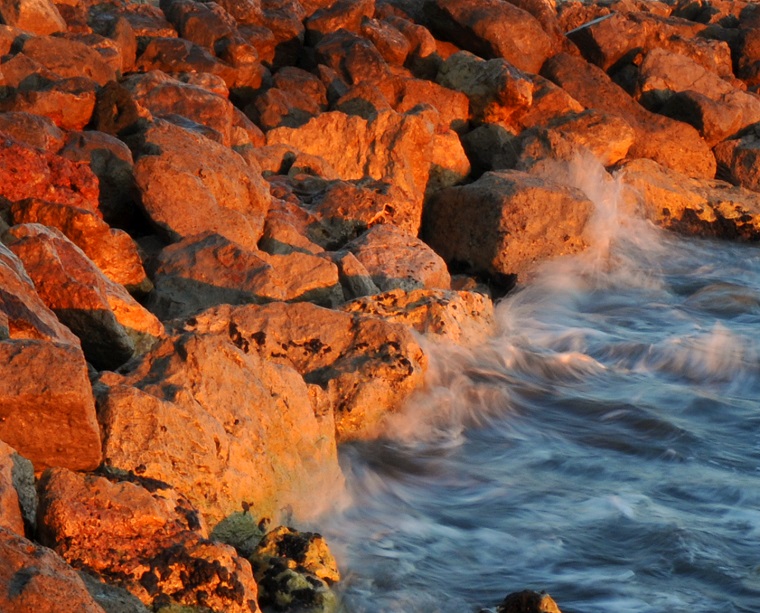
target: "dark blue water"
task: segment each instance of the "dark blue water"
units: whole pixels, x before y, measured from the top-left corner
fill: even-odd
[[[429,385],[391,424],[384,440],[346,447],[341,451],[351,502],[325,529],[346,573],[342,596],[346,612],[465,612],[496,604],[509,592],[524,589],[548,590],[564,613],[758,613],[760,606],[760,252],[756,247],[680,238],[620,213],[619,184],[592,187],[599,175],[582,178],[599,205],[594,245],[586,254],[550,263],[523,289],[497,305],[498,330],[489,343],[466,351],[447,347],[429,348],[433,361]]]

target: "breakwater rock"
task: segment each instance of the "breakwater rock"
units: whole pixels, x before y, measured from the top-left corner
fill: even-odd
[[[597,2],[538,0],[159,0],[17,0],[0,3],[0,547],[7,564],[0,569],[0,609],[70,611],[170,610],[174,605],[217,611],[258,611],[260,606],[326,611],[339,605],[331,589],[339,575],[322,576],[300,557],[313,547],[335,564],[319,535],[291,530],[342,503],[343,482],[337,451],[340,443],[382,435],[385,420],[425,385],[429,343],[480,343],[492,326],[493,300],[526,281],[544,260],[582,251],[593,239],[594,198],[570,169],[576,159],[595,165],[624,192],[623,203],[657,225],[688,235],[745,241],[760,237],[760,180],[757,142],[760,123],[760,9],[744,0],[608,0]]]

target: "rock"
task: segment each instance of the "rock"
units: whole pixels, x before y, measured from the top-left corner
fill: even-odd
[[[437,126],[437,131],[453,130],[458,133],[465,131],[468,127],[470,115],[470,101],[465,93],[448,88],[431,81],[419,79],[404,79],[399,81],[399,93],[393,104],[393,108],[400,113],[408,112],[420,105],[428,104],[437,110],[439,115]]]
[[[132,27],[136,37],[148,40],[155,38],[177,37],[177,33],[173,26],[168,22],[160,8],[154,4],[136,4],[130,3],[124,7],[124,16]]]
[[[186,317],[208,307],[226,303],[231,304],[263,303],[275,301],[306,301],[332,306],[343,301],[336,266],[327,259],[313,254],[295,251],[285,254],[272,255],[258,250],[252,251],[246,250],[217,234],[208,233],[186,239],[164,249],[158,258],[154,276],[155,289],[149,297],[148,306],[164,319]]]
[[[477,179],[486,171],[516,168],[521,149],[519,138],[501,125],[487,123],[481,125],[462,136],[461,143],[471,164],[471,172],[473,179]]]
[[[27,525],[30,529],[34,524],[36,508],[36,491],[34,485],[34,472],[31,463],[20,455],[10,446],[0,440],[0,528],[6,529],[24,537]]]
[[[374,226],[358,238],[348,243],[346,247],[368,271],[374,284],[383,292],[398,288],[407,291],[423,288],[432,289],[449,289],[451,280],[445,262],[423,242],[415,237],[391,225],[382,224]]]
[[[230,147],[233,121],[233,105],[228,99],[193,84],[181,82],[160,71],[155,70],[144,74],[131,75],[121,83],[133,95],[136,102],[146,108],[155,116],[177,114],[214,130],[221,135],[221,143]]]
[[[423,239],[449,263],[465,263],[476,271],[514,276],[522,282],[535,266],[547,258],[578,252],[587,245],[582,233],[594,206],[580,191],[519,171],[488,172],[472,184],[444,189],[434,195],[426,207],[423,228]]]
[[[317,76],[295,67],[282,67],[273,77],[274,87],[266,91],[254,100],[253,107],[248,110],[262,129],[268,130],[280,126],[298,127],[327,108],[327,97],[325,87]]]
[[[304,378],[315,401],[317,414],[334,413],[337,441],[371,437],[378,429],[386,414],[398,409],[411,392],[421,385],[427,364],[425,356],[407,328],[375,318],[348,314],[321,308],[307,303],[239,307],[226,312],[224,306],[206,313],[211,320],[229,317],[231,323],[224,327],[223,320],[214,324],[215,328],[227,330],[232,324],[239,343],[267,361],[293,368]],[[194,329],[199,332],[211,324],[207,318],[202,322],[197,318]]]
[[[105,613],[90,595],[78,574],[57,555],[48,549],[37,545],[0,525],[0,559],[4,560],[0,568],[0,609],[7,611],[33,611],[37,613]]]
[[[613,70],[623,64],[632,61],[639,54],[643,55],[655,48],[673,51],[703,61],[706,68],[721,76],[733,76],[731,57],[727,43],[699,37],[706,29],[707,25],[674,17],[665,17],[643,12],[619,11],[589,22],[569,32],[568,36],[578,47],[585,58],[605,71]]]
[[[297,204],[293,204],[279,199],[273,199],[272,204],[266,219],[264,233],[259,243],[260,248],[267,253],[274,255],[296,252],[316,254],[324,253],[324,249],[316,243],[324,234],[319,221],[314,215]]]
[[[396,289],[380,294],[357,299],[347,303],[341,307],[345,312],[373,315],[395,323],[400,323],[410,327],[431,339],[451,342],[464,345],[475,345],[486,339],[493,326],[493,302],[486,296],[477,292],[461,291],[420,289],[409,291]]]
[[[233,87],[237,84],[238,74],[235,68],[216,58],[206,49],[187,40],[171,37],[152,37],[144,50],[137,58],[135,68],[137,72],[146,72],[157,70],[170,74],[183,72],[192,73],[209,73],[221,77],[229,87]]]
[[[339,0],[317,10],[305,20],[305,40],[308,45],[315,46],[326,35],[341,30],[358,33],[363,20],[373,16],[375,7],[375,0],[361,0],[357,1],[345,0]]]
[[[119,7],[114,5],[102,4],[90,8],[88,15],[88,23],[94,32],[103,37],[112,44],[112,48],[117,52],[118,58],[114,67],[118,74],[126,74],[134,69],[138,45],[135,31],[126,16],[126,7]]]
[[[127,134],[138,130],[138,122],[143,118],[148,119],[146,110],[137,105],[131,93],[120,84],[114,81],[108,83],[99,89],[91,124],[94,129],[115,136],[122,133]]]
[[[259,595],[261,604],[273,606],[278,609],[296,609],[302,611],[326,613],[337,610],[338,603],[335,595],[329,590],[329,585],[341,580],[336,561],[320,534],[308,532],[300,532],[288,527],[280,526],[266,535],[250,558],[260,590]]]
[[[760,151],[760,137],[754,129],[749,131],[741,137],[728,140],[718,144],[714,150],[719,169],[719,176],[736,185],[755,191],[760,191],[760,175],[757,169],[757,163]]]
[[[496,0],[428,0],[425,4],[425,24],[437,38],[453,41],[458,47],[486,59],[502,58],[518,69],[537,74],[545,60],[555,52],[554,43],[531,14],[509,3]]]
[[[182,39],[188,40],[213,52],[219,41],[235,33],[237,24],[233,17],[221,6],[217,4],[212,5],[191,0],[161,0],[160,6],[168,20],[175,28],[177,32]]]
[[[561,613],[555,602],[549,595],[544,592],[540,593],[528,590],[517,592],[508,595],[496,609],[497,613]]]
[[[444,132],[438,132],[434,134],[430,157],[430,175],[426,191],[426,197],[438,190],[462,183],[471,175],[471,165],[458,134],[451,129]]]
[[[344,297],[347,299],[357,298],[380,293],[379,288],[375,284],[366,268],[362,265],[354,255],[348,251],[342,250],[330,254],[338,269],[340,282],[343,289]]]
[[[262,16],[261,25],[271,31],[274,36],[275,55],[272,61],[272,67],[277,68],[288,65],[296,65],[303,51],[303,45],[305,34],[303,22],[307,13],[299,0],[269,0],[262,5]]]
[[[258,613],[257,590],[249,563],[236,555],[231,547],[207,541],[207,532],[190,502],[163,483],[129,476],[125,478],[76,474],[63,468],[45,471],[40,483],[39,527],[41,540],[54,549],[69,563],[123,586],[147,605],[159,606],[173,602],[235,613]]]
[[[737,88],[728,81],[705,69],[699,64],[685,56],[660,49],[654,49],[646,55],[640,67],[637,95],[641,102],[649,108],[688,123],[697,128],[711,147],[760,120],[760,97]]]
[[[255,509],[259,516],[277,517],[288,504],[296,515],[305,518],[329,507],[343,484],[337,461],[333,420],[329,407],[314,407],[304,379],[281,358],[276,362],[257,350],[257,332],[272,335],[268,325],[262,323],[257,331],[246,326],[246,316],[254,321],[280,312],[295,327],[306,323],[295,313],[334,312],[304,303],[297,305],[218,307],[196,316],[181,330],[138,362],[133,362],[125,375],[102,374],[97,386],[99,411],[104,435],[104,459],[108,465],[169,483],[190,499],[212,526],[231,513],[240,510],[243,503]],[[283,338],[275,353],[287,354],[289,342],[299,342],[299,334]]]
[[[66,31],[66,24],[54,3],[48,0],[3,0],[0,4],[0,15],[3,23],[37,35],[45,35]]]
[[[411,45],[409,40],[395,27],[386,20],[380,20],[372,18],[369,16],[362,19],[360,29],[361,35],[372,43],[387,63],[396,66],[403,66],[409,54]]]
[[[94,577],[86,572],[80,571],[79,576],[83,581],[88,591],[97,603],[104,609],[106,613],[150,613],[150,610],[136,597],[123,588],[105,583]]]
[[[57,153],[64,146],[64,134],[51,119],[37,115],[21,112],[0,113],[0,132],[8,136],[21,145],[29,148],[38,149],[51,154]]]
[[[10,218],[14,224],[36,223],[55,228],[59,230],[88,256],[87,257],[112,281],[124,286],[128,291],[138,294],[147,293],[152,285],[146,274],[135,242],[125,231],[111,228],[100,218],[99,214],[86,209],[34,199],[16,201],[10,208]]]
[[[415,114],[400,114],[390,111],[379,114],[371,121],[337,112],[324,113],[298,128],[277,128],[267,133],[267,145],[285,144],[308,154],[322,156],[343,180],[361,179],[365,177],[386,181],[407,197],[420,204],[427,185],[430,171],[430,164],[425,155],[431,146],[433,133],[432,126],[425,118]],[[412,225],[418,224],[421,208],[411,214]]]
[[[649,158],[689,176],[712,178],[715,174],[715,159],[708,146],[692,126],[661,116],[652,114],[634,101],[599,68],[567,54],[559,54],[546,61],[541,74],[559,85],[584,106],[622,117],[636,132],[636,140],[630,151],[630,156]]]
[[[63,78],[87,77],[101,86],[108,82],[116,79],[116,72],[105,62],[97,51],[86,45],[77,41],[55,36],[37,36],[26,39],[20,49],[24,55]]]
[[[659,226],[684,234],[733,240],[754,241],[760,239],[760,194],[721,181],[689,178],[661,166],[650,160],[631,160],[620,167],[621,180],[634,191],[630,195],[643,211],[644,215]]]
[[[93,115],[98,84],[91,79],[83,77],[73,77],[52,81],[31,79],[17,89],[10,90],[5,98],[0,101],[0,111],[6,112],[13,111],[40,115],[51,118],[58,127],[67,130],[81,130],[88,125]],[[0,70],[5,71],[5,63]]]
[[[33,281],[38,294],[49,308],[79,337],[86,359],[99,369],[115,369],[134,356],[145,352],[165,333],[162,324],[131,297],[123,287],[107,278],[83,252],[58,231],[38,224],[25,224],[10,228],[3,236],[3,240],[24,264],[25,269]]]
[[[92,211],[97,210],[99,192],[97,179],[90,168],[70,161],[60,156],[44,152],[23,144],[4,133],[0,136],[0,196],[12,201],[34,198],[80,207]]]
[[[334,70],[348,85],[354,85],[365,82],[377,85],[389,82],[391,74],[390,68],[372,42],[346,30],[339,30],[323,37],[315,46],[316,61]]]
[[[255,249],[263,230],[265,216],[271,200],[268,188],[260,175],[236,153],[221,145],[164,121],[156,120],[140,136],[141,142],[133,146],[136,159],[134,174],[142,199],[142,205],[151,220],[168,240],[177,241],[188,236],[208,231],[216,232],[248,249]],[[184,198],[178,199],[177,194],[182,194]]]
[[[551,122],[545,127],[536,127],[523,132],[518,143],[509,143],[513,147],[520,150],[519,156],[516,162],[516,169],[529,170],[547,160],[564,160],[569,161],[583,155],[588,152],[604,166],[610,166],[624,159],[635,142],[635,130],[621,117],[591,109],[580,113],[572,113],[562,116]],[[492,160],[490,167],[494,168]]]
[[[0,353],[2,368],[0,383],[0,438],[30,460],[37,471],[53,465],[67,466],[75,470],[85,470],[95,468],[101,460],[100,436],[86,363],[77,338],[54,317],[37,295],[18,258],[4,246],[0,245]]]
[[[107,224],[123,229],[134,229],[140,226],[142,221],[134,196],[133,158],[130,150],[123,142],[112,135],[94,130],[88,130],[83,132],[69,132],[66,136],[64,147],[60,152],[61,156],[85,167],[89,167],[98,179],[98,208]]]

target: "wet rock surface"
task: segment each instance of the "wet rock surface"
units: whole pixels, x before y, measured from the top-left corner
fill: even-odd
[[[293,541],[315,548],[316,536],[274,530],[258,545],[260,519],[296,524],[336,505],[344,485],[336,448],[341,442],[379,436],[385,420],[425,384],[428,341],[475,345],[487,336],[493,321],[493,299],[521,284],[547,259],[581,251],[590,240],[592,203],[555,165],[594,158],[620,179],[626,206],[660,226],[688,235],[751,242],[760,237],[757,123],[760,118],[760,10],[740,0],[593,3],[510,0],[352,2],[309,0],[63,2],[15,0],[0,3],[0,302],[0,544],[10,565],[0,565],[0,610],[121,611],[187,606],[206,611],[257,611],[259,606],[327,612],[338,606],[328,577],[276,543]],[[525,593],[505,599],[498,611],[557,611],[548,596]],[[244,539],[205,530],[242,516],[252,519]],[[39,517],[32,484],[45,471]],[[23,538],[49,543],[59,556]]]

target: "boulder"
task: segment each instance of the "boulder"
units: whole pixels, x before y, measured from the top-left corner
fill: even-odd
[[[623,183],[634,191],[629,195],[648,218],[659,226],[685,234],[703,237],[745,241],[757,241],[760,237],[760,194],[721,181],[691,178],[661,166],[650,160],[637,159],[622,164],[619,170]]]
[[[24,40],[20,50],[30,59],[63,78],[71,78],[84,76],[94,81],[101,86],[108,82],[116,79],[117,75],[113,68],[107,64],[96,50],[80,42],[56,36],[36,36]]]
[[[754,128],[737,138],[727,140],[720,143],[714,148],[715,156],[719,167],[718,176],[736,185],[755,191],[760,191],[760,172],[758,172],[758,160],[760,160],[760,136]]]
[[[512,275],[522,282],[535,266],[549,258],[577,252],[585,248],[584,229],[593,209],[593,204],[578,190],[554,183],[547,179],[516,170],[507,170],[498,172],[488,172],[472,184],[448,188],[435,193],[426,207],[422,238],[449,263],[464,263],[473,270],[490,274]]]
[[[470,101],[466,93],[442,86],[433,81],[418,79],[403,79],[398,82],[399,90],[396,98],[393,102],[393,108],[400,113],[408,112],[421,105],[430,105],[438,111],[437,131],[445,131],[451,129],[459,133],[465,131],[469,124],[470,114]]]
[[[266,534],[250,558],[259,587],[259,599],[262,604],[272,606],[278,609],[296,609],[300,611],[312,613],[330,613],[338,609],[338,601],[336,596],[328,587],[339,580],[340,576],[336,561],[320,534],[308,532],[299,532],[289,527],[281,526]]]
[[[262,129],[267,130],[280,126],[298,127],[327,108],[326,88],[317,76],[295,67],[283,67],[273,77],[274,87],[256,97],[252,105],[248,107],[248,111]]]
[[[176,31],[172,25],[167,21],[163,12],[159,7],[154,4],[142,4],[129,3],[124,8],[124,15],[132,28],[136,37],[147,41],[150,46],[150,39],[159,38],[175,38],[178,36]]]
[[[19,454],[10,446],[0,440],[0,528],[7,529],[23,537],[28,527],[30,531],[35,522],[37,499],[34,481],[34,470],[31,462]]]
[[[188,238],[164,249],[158,257],[154,275],[155,289],[148,298],[148,306],[163,319],[186,317],[206,308],[221,304],[259,304],[276,301],[306,301],[332,306],[343,301],[343,295],[339,284],[337,267],[327,258],[298,251],[274,255],[258,250],[247,250],[219,235],[208,233]]]
[[[531,590],[525,590],[520,592],[515,592],[507,595],[501,603],[496,607],[496,613],[561,613],[561,612],[555,601],[549,595],[544,592],[539,593]]]
[[[324,36],[342,29],[350,32],[359,33],[363,20],[373,17],[375,6],[375,0],[361,0],[357,1],[347,0],[339,0],[313,12],[305,21],[305,40],[308,45],[315,46]]]
[[[375,318],[348,314],[321,308],[307,303],[238,307],[228,312],[222,307],[208,312],[209,317],[220,318],[216,313],[228,313],[240,343],[259,354],[264,360],[294,368],[305,380],[316,404],[317,414],[334,413],[337,439],[341,441],[371,436],[377,432],[386,414],[397,410],[408,396],[422,384],[427,363],[425,355],[407,328]],[[208,323],[195,322],[196,331]]]
[[[408,291],[416,289],[449,289],[451,281],[445,262],[421,240],[392,225],[380,224],[374,226],[345,246],[367,270],[374,284],[382,291],[397,289]]]
[[[23,112],[0,113],[0,131],[21,145],[31,148],[38,149],[51,154],[57,153],[64,146],[64,132],[58,128],[50,118]]]
[[[255,249],[262,233],[265,216],[271,200],[268,188],[261,175],[237,154],[226,147],[165,121],[157,120],[150,124],[133,144],[136,161],[134,168],[135,179],[141,195],[142,205],[151,220],[168,240],[177,241],[188,236],[208,231],[219,233],[246,248]]]
[[[179,36],[183,39],[188,40],[207,49],[213,53],[219,41],[234,34],[237,28],[237,24],[234,18],[223,7],[216,3],[212,4],[190,0],[161,0],[160,6],[168,20],[175,28]]]
[[[632,157],[650,158],[668,167],[690,176],[712,178],[715,174],[715,159],[709,147],[692,126],[649,112],[632,99],[599,68],[576,57],[565,54],[559,54],[546,61],[541,74],[559,85],[586,108],[594,108],[623,118],[636,131],[636,140],[630,151]]]
[[[0,567],[0,609],[4,611],[33,611],[37,613],[105,613],[88,592],[82,580],[75,570],[51,550],[37,545],[0,525],[0,559],[4,560]]]
[[[11,227],[1,238],[24,264],[25,269],[34,283],[36,291],[46,304],[79,338],[87,360],[100,369],[115,369],[134,356],[146,352],[164,333],[162,324],[131,297],[123,287],[107,278],[81,250],[57,230],[36,224],[26,224]]]
[[[380,53],[371,41],[351,32],[344,30],[339,30],[323,37],[315,46],[315,56],[318,63],[323,64],[333,70],[342,78],[345,83],[354,85],[364,82],[375,84],[387,83],[391,76],[390,68]]]
[[[72,242],[84,252],[87,256],[110,280],[123,286],[129,291],[139,294],[148,292],[152,285],[145,272],[137,246],[133,239],[124,231],[110,228],[96,212],[82,208],[35,199],[16,201],[10,208],[10,218],[14,224],[36,223],[58,229]]]
[[[119,75],[133,71],[138,47],[135,31],[126,16],[126,7],[108,4],[100,4],[90,8],[88,12],[88,23],[93,32],[104,38],[104,42],[110,43],[109,48],[116,52],[117,58],[110,62]]]
[[[267,133],[267,144],[285,144],[306,153],[323,157],[343,180],[354,180],[366,177],[386,181],[408,198],[412,199],[421,205],[430,172],[430,164],[426,154],[430,150],[433,134],[433,126],[423,117],[415,113],[401,114],[389,111],[379,114],[372,121],[338,112],[323,113],[299,128],[277,128]],[[421,208],[412,214],[412,224],[418,224]]]
[[[637,96],[642,103],[649,108],[693,125],[700,133],[709,145],[713,146],[747,127],[760,121],[760,97],[753,93],[746,92],[685,56],[657,48],[648,53],[640,66]]]
[[[189,501],[165,484],[133,476],[108,473],[104,476],[76,474],[63,468],[45,471],[40,483],[39,531],[41,540],[71,564],[124,587],[147,605],[166,606],[173,603],[189,606],[203,606],[213,610],[234,613],[258,613],[257,588],[248,562],[236,555],[232,547],[208,541],[205,527]]]
[[[451,342],[464,345],[476,345],[487,338],[494,325],[492,301],[484,294],[474,292],[433,289],[418,289],[410,291],[396,289],[380,294],[359,298],[343,305],[340,309],[352,313],[360,313],[380,317],[388,321],[405,325],[433,340]]]
[[[396,66],[403,66],[405,63],[410,52],[411,45],[409,40],[393,25],[384,19],[380,20],[369,17],[364,17],[361,22],[360,31],[362,36],[370,41],[388,64]]]
[[[155,116],[174,114],[180,115],[216,131],[221,137],[220,143],[230,147],[233,121],[233,105],[227,98],[190,83],[184,83],[157,70],[142,74],[131,75],[121,83],[133,95],[136,102],[146,108]]]
[[[87,367],[77,338],[59,322],[38,296],[19,259],[5,245],[0,245],[0,362],[3,366],[0,381],[0,438],[30,460],[38,472],[49,466],[66,466],[78,471],[95,468],[101,460],[100,436]]]
[[[303,52],[303,46],[305,34],[305,29],[303,23],[307,13],[302,4],[297,0],[269,0],[262,4],[262,17],[260,25],[266,28],[274,35],[274,57],[272,61],[272,67],[277,68],[288,65],[296,65]]]
[[[0,5],[0,17],[4,24],[38,35],[46,35],[66,31],[66,24],[55,4],[49,0],[1,0]]]
[[[511,4],[497,0],[427,0],[424,5],[426,25],[437,38],[451,41],[459,47],[485,59],[502,58],[518,69],[537,74],[545,60],[556,52],[554,42],[544,31],[540,23],[529,13]]]
[[[331,258],[338,268],[340,282],[343,289],[343,294],[346,299],[351,299],[380,293],[379,289],[372,280],[368,271],[358,260],[353,254],[345,250],[335,251],[330,253]]]
[[[96,212],[98,205],[99,188],[97,179],[91,169],[86,166],[74,163],[58,155],[47,153],[14,139],[6,133],[1,133],[0,138],[0,195],[10,201],[17,201],[29,198],[37,198],[57,203],[79,207]],[[14,112],[10,118],[16,117]]]
[[[51,118],[57,126],[65,130],[81,130],[91,122],[95,106],[98,84],[91,79],[84,77],[71,77],[52,81],[33,77],[23,83],[16,89],[11,89],[0,102],[0,111],[6,112],[13,111],[30,113]],[[1,64],[0,71],[4,72],[6,64]]]
[[[108,465],[169,483],[190,499],[212,526],[244,504],[252,506],[260,516],[277,517],[288,504],[299,518],[311,516],[333,503],[343,484],[337,461],[333,418],[329,406],[314,407],[312,393],[300,374],[281,358],[276,361],[258,350],[257,341],[273,335],[266,323],[269,314],[282,314],[294,328],[306,324],[296,313],[334,313],[310,304],[294,305],[278,304],[271,308],[248,305],[240,307],[220,306],[193,317],[182,329],[122,374],[103,373],[96,388],[104,439],[104,459]],[[288,343],[299,343],[299,335],[283,336],[274,352],[284,356],[291,350]],[[255,331],[246,325],[249,318],[258,323]]]

